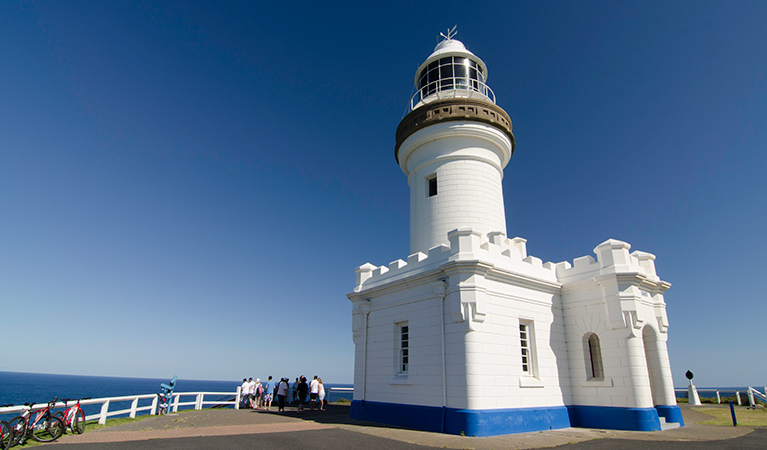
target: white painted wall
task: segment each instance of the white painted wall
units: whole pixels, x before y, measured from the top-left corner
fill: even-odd
[[[503,169],[511,157],[511,144],[508,137],[492,126],[476,122],[449,121],[433,125],[418,131],[404,141],[399,150],[399,163],[408,178],[410,189],[410,253],[425,252],[433,246],[447,243],[447,233],[454,229],[465,227],[472,228],[484,234],[495,232],[505,233],[506,227],[502,188]],[[429,198],[427,178],[437,176],[438,195]]]
[[[643,252],[628,253],[629,245],[612,239],[594,249],[599,258],[585,257],[570,263],[543,264],[539,259],[527,256],[524,239],[508,239],[498,233],[487,236],[470,228],[451,232],[448,245],[379,267],[368,265],[358,267],[358,284],[349,296],[354,303],[354,332],[356,349],[355,386],[366,386],[355,390],[355,399],[432,406],[443,406],[442,328],[444,324],[446,406],[453,408],[491,409],[572,405],[639,407],[675,404],[666,341],[667,322],[662,293],[670,286],[655,275],[653,261]],[[519,332],[520,319],[533,324],[535,377],[522,374]],[[407,320],[410,330],[410,369],[408,378],[397,377],[398,339],[396,324]],[[590,333],[599,335],[604,374],[600,380],[587,377],[588,354],[583,337]],[[364,347],[363,312],[369,310],[367,325],[367,358]],[[437,284],[446,283],[444,306]]]

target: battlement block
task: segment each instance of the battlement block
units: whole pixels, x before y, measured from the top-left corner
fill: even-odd
[[[536,268],[543,268],[542,260],[539,258],[533,256],[529,256],[525,258],[522,260]]]
[[[637,260],[639,265],[644,269],[645,274],[653,278],[657,278],[656,268],[654,262],[656,258],[654,254],[649,253],[640,251],[635,251],[630,254]]]
[[[448,232],[448,239],[450,243],[450,249],[452,254],[458,256],[462,254],[467,257],[472,257],[468,255],[481,250],[481,240],[483,236],[480,232],[470,228],[459,228]]]
[[[592,265],[596,263],[595,259],[589,255],[573,259],[573,269],[578,270],[584,269],[588,269]]]
[[[427,258],[426,254],[422,252],[417,252],[413,254],[412,254],[407,257],[407,264],[419,263]]]
[[[440,258],[443,253],[448,251],[452,248],[448,246],[443,244],[441,244],[436,246],[429,249],[428,252],[427,258],[431,259],[436,258]]]
[[[632,264],[632,261],[628,251],[631,247],[629,243],[613,239],[609,239],[602,243],[595,248],[594,251],[601,266],[603,268],[614,266],[628,266]]]
[[[373,270],[373,277],[377,277],[382,275],[388,272],[389,271],[388,267],[384,266],[380,266]]]
[[[365,263],[355,269],[356,279],[356,286],[358,287],[362,285],[365,281],[373,276],[373,271],[376,267],[369,263]]]
[[[565,262],[552,263],[554,262],[547,262],[543,264],[543,268],[548,270],[553,271],[558,275],[560,270],[566,270],[570,268],[571,266],[569,262],[563,261]]]
[[[488,240],[491,244],[495,245],[500,246],[504,244],[506,240],[506,236],[505,233],[496,231],[497,232],[492,232],[488,233]]]
[[[564,261],[556,263],[553,264],[555,272],[557,277],[559,277],[564,276],[565,272],[566,271],[571,269],[572,265],[567,261]],[[552,264],[553,263],[546,263],[548,264]]]
[[[522,258],[523,259],[527,257],[526,242],[528,241],[525,239],[520,237],[516,237],[510,240],[512,244],[517,250],[520,254]]]
[[[397,259],[397,260],[391,262],[388,267],[389,270],[397,270],[407,265],[407,263],[401,259]]]

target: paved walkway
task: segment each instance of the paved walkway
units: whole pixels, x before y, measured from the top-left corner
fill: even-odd
[[[363,448],[370,450],[418,449],[422,446],[456,449],[488,450],[493,449],[526,449],[563,446],[564,449],[610,448],[633,448],[645,450],[667,448],[767,448],[767,429],[759,429],[754,433],[754,428],[705,425],[698,423],[710,419],[708,415],[691,410],[687,405],[680,405],[687,427],[659,432],[635,432],[574,428],[488,437],[466,437],[416,431],[350,420],[348,416],[348,407],[331,405],[326,411],[307,411],[301,416],[291,407],[284,414],[247,410],[220,410],[190,411],[163,416],[158,416],[131,423],[89,432],[82,435],[66,435],[53,445],[65,445],[70,449],[103,449],[156,448],[179,449],[236,448],[241,445],[250,448],[316,448]]]

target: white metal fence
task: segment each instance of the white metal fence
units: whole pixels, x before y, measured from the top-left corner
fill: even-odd
[[[158,394],[137,395],[113,397],[83,400],[79,401],[81,406],[101,404],[100,413],[86,415],[86,421],[98,420],[98,424],[105,424],[106,420],[111,417],[127,415],[131,418],[135,418],[138,413],[146,411],[151,415],[156,415],[160,406]],[[226,406],[231,405],[238,410],[241,403],[241,387],[237,387],[236,392],[191,392],[173,393],[170,404],[168,406],[168,412],[178,412],[179,407],[191,406],[196,410],[201,410],[207,405]],[[46,407],[48,403],[37,403],[31,406],[22,405],[6,407],[0,407],[0,415],[11,414],[20,414],[31,409],[36,411]],[[330,393],[346,393],[353,392],[353,388],[329,388],[327,401],[330,401]],[[70,400],[65,406],[64,402],[58,401],[53,408],[65,408],[76,403]],[[130,402],[130,408],[114,409],[116,403]],[[150,405],[139,406],[139,400],[152,400]],[[217,396],[215,400],[210,399],[211,396]],[[225,400],[230,397],[233,400]]]
[[[764,388],[764,393],[763,393],[752,387],[747,387],[745,391],[722,389],[697,389],[698,394],[707,393],[716,393],[717,403],[721,403],[722,392],[727,394],[731,393],[735,396],[737,405],[742,405],[741,392],[745,393],[748,397],[750,406],[755,406],[755,398],[759,398],[763,402],[767,403],[767,387]],[[687,389],[675,389],[675,393],[679,393],[686,395],[688,391]]]
[[[99,424],[104,424],[109,417],[127,415],[132,418],[136,417],[137,413],[147,411],[152,415],[157,414],[159,406],[159,396],[155,394],[137,395],[81,400],[81,406],[101,404],[100,413],[86,415],[86,421],[97,420]],[[177,412],[180,406],[193,406],[195,410],[200,410],[206,405],[233,405],[237,407],[237,401],[221,401],[220,396],[239,397],[239,387],[237,393],[228,392],[203,392],[173,393],[171,401],[168,407],[168,412]],[[18,414],[31,409],[35,411],[46,407],[47,403],[38,403],[31,406],[20,405],[0,408],[0,414]],[[117,402],[131,402],[129,408],[110,410]],[[139,401],[143,399],[152,399],[151,405],[139,406]],[[61,401],[55,403],[55,408],[63,408],[67,406]],[[218,396],[218,400],[206,400],[205,396]],[[195,399],[192,401],[181,401],[183,396],[184,399],[191,397]],[[71,406],[75,403],[71,401],[66,404]]]

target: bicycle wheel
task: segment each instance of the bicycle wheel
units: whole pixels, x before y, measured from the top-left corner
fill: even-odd
[[[6,445],[5,449],[7,449],[18,444],[23,443],[26,439],[26,422],[24,416],[17,416],[9,421],[9,425],[11,432],[9,441]]]
[[[66,420],[63,412],[61,411],[57,411],[57,412],[53,414],[56,418],[57,417],[62,420],[66,427]]]
[[[0,450],[4,450],[10,447],[9,443],[11,440],[11,429],[9,423],[5,421],[0,421]]]
[[[61,419],[53,415],[50,415],[42,421],[35,424],[32,433],[32,438],[39,442],[50,442],[56,440],[63,434],[65,426]]]
[[[71,424],[72,430],[78,434],[84,433],[85,425],[85,418],[84,413],[82,409],[78,409],[73,419]]]

